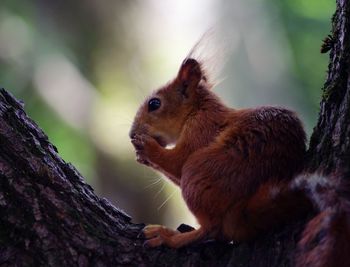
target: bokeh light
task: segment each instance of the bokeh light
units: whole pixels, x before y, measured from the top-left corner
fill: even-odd
[[[321,41],[330,31],[330,19],[335,7],[335,1],[323,0],[248,0],[195,0],[95,1],[41,0],[37,1],[3,0],[0,9],[0,71],[1,85],[25,102],[27,112],[48,135],[51,142],[55,144],[64,160],[73,163],[100,195],[106,197],[128,213],[138,222],[163,223],[174,228],[181,223],[196,224],[182,201],[180,190],[151,170],[136,163],[133,149],[128,138],[128,134],[135,112],[147,94],[164,84],[175,76],[182,61],[199,38],[209,29],[215,33],[209,42],[208,54],[213,53],[212,72],[222,68],[219,78],[220,82],[215,90],[227,104],[236,108],[269,104],[291,107],[299,113],[309,134],[316,122],[321,91],[326,72],[328,57],[319,53]]]

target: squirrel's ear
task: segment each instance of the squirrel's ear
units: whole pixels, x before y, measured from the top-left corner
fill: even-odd
[[[193,87],[192,86],[196,87],[199,83],[202,77],[202,72],[201,68],[200,63],[194,59],[190,58],[186,58],[183,62],[179,71],[178,76],[177,78],[184,88],[185,90],[189,87]]]

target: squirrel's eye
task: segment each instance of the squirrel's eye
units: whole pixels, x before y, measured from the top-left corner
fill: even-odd
[[[148,110],[149,112],[157,110],[161,105],[161,103],[160,99],[156,98],[152,98],[148,103]]]

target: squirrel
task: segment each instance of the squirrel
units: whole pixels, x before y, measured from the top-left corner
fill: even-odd
[[[255,108],[237,109],[227,107],[213,92],[214,84],[211,80],[205,63],[191,54],[183,60],[176,77],[167,84],[151,94],[139,108],[129,134],[131,141],[135,148],[138,162],[159,171],[181,188],[182,195],[189,209],[196,218],[200,226],[198,229],[183,233],[158,225],[148,225],[143,230],[147,246],[154,247],[162,245],[177,248],[208,238],[230,241],[246,241],[292,218],[309,211],[310,205],[304,193],[296,187],[291,186],[292,179],[302,172],[304,166],[306,151],[306,135],[301,122],[294,112],[282,107],[264,106]],[[174,145],[171,149],[168,145]]]

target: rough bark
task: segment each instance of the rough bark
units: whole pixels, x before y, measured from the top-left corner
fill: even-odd
[[[327,78],[323,90],[322,101],[321,99],[319,119],[310,141],[309,156],[309,167],[311,171],[321,170],[327,174],[334,172],[340,174],[349,173],[350,167],[350,74],[349,70],[350,62],[350,3],[346,0],[337,0],[337,8],[332,20],[332,37],[328,42],[331,48],[330,55],[330,60]]]
[[[211,241],[193,245],[177,250],[162,247],[150,249],[143,247],[143,238],[138,236],[143,224],[133,224],[130,217],[104,199],[97,197],[90,186],[86,184],[77,170],[70,164],[65,163],[59,156],[55,147],[49,142],[47,137],[32,120],[27,117],[23,109],[23,105],[3,89],[0,92],[0,266],[9,266],[137,266],[292,266],[296,244],[304,225],[304,220],[300,220],[261,236],[252,242],[239,244],[228,244]],[[350,169],[350,114],[349,110],[350,100],[349,61],[350,42],[349,38],[350,26],[349,3],[345,0],[338,0],[336,12],[333,19],[333,39],[328,75],[324,90],[319,120],[311,139],[309,154],[309,170],[322,170],[328,173],[336,172],[341,174]]]

